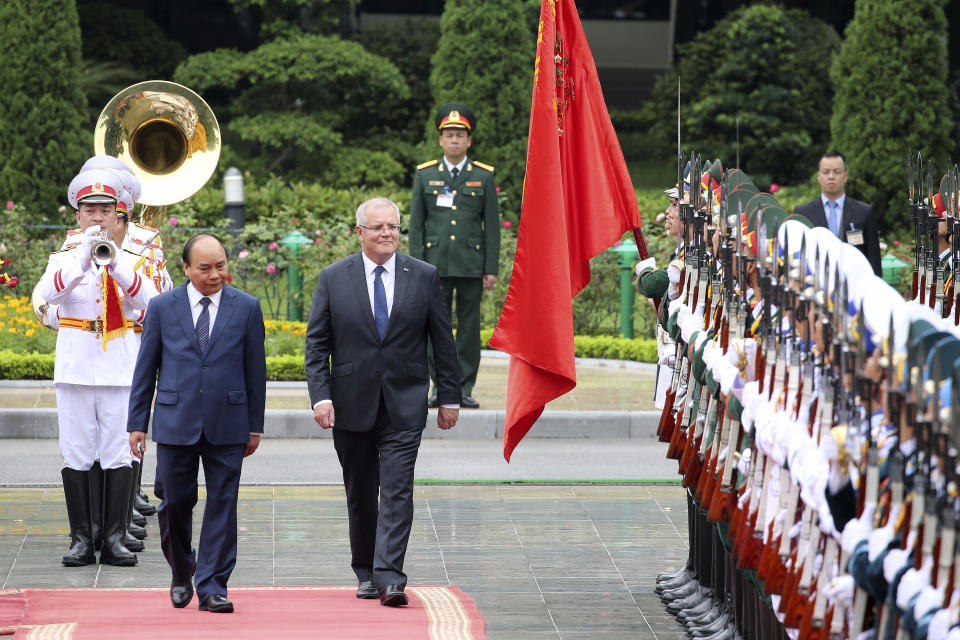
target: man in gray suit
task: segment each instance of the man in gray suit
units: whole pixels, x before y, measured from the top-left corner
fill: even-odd
[[[856,246],[866,257],[876,275],[881,276],[881,259],[877,224],[870,205],[846,196],[844,190],[848,175],[843,155],[837,152],[827,152],[821,157],[818,172],[818,179],[821,189],[820,197],[796,207],[795,212],[804,216],[816,226],[828,228],[840,239]]]
[[[426,423],[429,380],[427,365],[427,337],[433,344],[439,402],[438,427],[450,430],[459,418],[460,374],[450,320],[436,267],[397,252],[399,237],[399,212],[396,205],[386,198],[375,198],[362,203],[356,213],[356,229],[362,251],[325,267],[320,273],[313,300],[306,337],[305,362],[308,387],[316,421],[323,429],[333,428],[333,441],[342,467],[347,500],[352,567],[358,579],[357,598],[378,598],[384,606],[407,605],[403,562],[412,522],[414,469],[422,432]]]

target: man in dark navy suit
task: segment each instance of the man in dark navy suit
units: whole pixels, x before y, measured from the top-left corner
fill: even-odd
[[[413,516],[413,486],[415,462],[427,416],[427,338],[433,345],[439,403],[438,427],[450,430],[459,418],[460,374],[450,320],[437,267],[397,252],[400,220],[397,206],[386,198],[375,198],[360,205],[356,218],[361,251],[323,268],[318,279],[307,328],[305,360],[307,382],[316,422],[324,429],[333,427],[333,441],[342,467],[347,501],[352,567],[358,579],[357,598],[379,599],[384,606],[407,605],[403,564]]]
[[[876,275],[881,276],[881,260],[877,222],[870,205],[846,196],[844,190],[848,175],[843,155],[837,152],[827,152],[821,157],[818,170],[818,182],[821,188],[821,196],[811,201],[798,205],[794,212],[804,216],[816,226],[828,228],[840,239],[857,247],[866,257]]]
[[[153,439],[157,444],[157,479],[162,488],[162,501],[158,509],[161,546],[172,571],[171,598],[174,607],[183,608],[192,600],[194,574],[200,610],[226,613],[233,612],[233,605],[227,598],[227,582],[237,560],[237,503],[242,460],[257,449],[263,429],[266,379],[263,316],[257,299],[227,285],[228,263],[222,242],[213,234],[197,234],[183,248],[182,261],[188,282],[153,299],[147,313],[130,396],[128,426],[131,451],[141,459],[155,387],[156,401],[153,416]],[[207,494],[198,552],[192,549],[192,514],[198,498],[198,463],[203,462]]]

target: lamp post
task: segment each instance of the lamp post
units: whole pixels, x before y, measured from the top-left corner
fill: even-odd
[[[303,246],[312,244],[312,240],[298,230],[294,230],[279,242],[288,249],[291,257],[288,263],[288,320],[300,322],[303,318],[302,283],[302,275],[297,262],[301,256]]]
[[[245,198],[242,172],[237,167],[231,167],[226,170],[223,178],[224,188],[225,213],[227,218],[231,221],[230,230],[234,232],[239,232],[245,226]]]
[[[633,265],[639,256],[635,241],[630,238],[611,248],[610,251],[617,254],[618,258],[620,274],[620,332],[622,337],[629,338],[634,338],[633,321],[633,315],[635,292],[632,281],[633,275]]]

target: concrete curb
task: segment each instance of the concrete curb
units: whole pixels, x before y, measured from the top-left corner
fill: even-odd
[[[530,430],[527,438],[619,438],[655,438],[660,415],[660,411],[545,411]],[[423,437],[470,440],[500,439],[503,435],[505,412],[488,410],[462,410],[457,428],[444,433],[436,429],[436,410],[430,412]],[[0,438],[58,438],[57,410],[53,408],[34,408],[30,409],[0,409]],[[265,436],[272,438],[330,438],[330,432],[319,429],[310,410],[266,410],[265,415]]]

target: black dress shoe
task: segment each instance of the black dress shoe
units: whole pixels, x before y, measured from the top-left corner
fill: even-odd
[[[379,592],[372,581],[360,581],[358,584],[358,588],[355,596],[360,599],[375,599],[379,596]]]
[[[429,396],[428,403],[428,408],[436,408],[440,407],[440,403],[436,392]]]
[[[462,396],[460,404],[461,408],[474,409],[479,409],[479,402],[470,396]]]
[[[404,593],[402,585],[388,585],[379,596],[381,605],[394,607],[406,605],[408,604],[408,596]]]
[[[234,612],[234,607],[231,601],[229,601],[225,595],[215,594],[208,597],[205,601],[200,603],[199,608],[200,611],[209,611],[217,613],[230,613]]]
[[[183,608],[187,606],[192,599],[194,592],[192,581],[188,581],[185,585],[179,585],[174,582],[171,583],[170,594],[171,602],[175,608]]]

